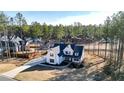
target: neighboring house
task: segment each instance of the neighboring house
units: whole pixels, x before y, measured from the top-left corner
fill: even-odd
[[[24,40],[17,36],[13,36],[11,39],[11,41],[16,42],[16,43],[21,44],[23,41],[24,43]]]
[[[54,47],[53,47],[48,50],[46,63],[57,65],[56,64],[60,65],[58,64],[60,64],[64,61],[77,63],[81,63],[83,61],[84,57],[84,46],[80,46],[75,44],[55,44]]]
[[[11,39],[11,41],[15,44],[16,50],[16,51],[20,51],[24,50],[24,45],[25,47],[24,40],[17,36],[13,36]]]
[[[10,36],[10,38],[9,40],[7,36],[2,36],[0,39],[0,43],[1,43],[0,47],[4,49],[2,50],[6,50],[7,45],[9,49],[10,48],[11,51],[17,51],[15,52],[20,51],[21,51],[22,44],[21,46],[21,44],[23,41],[20,37],[16,36]]]
[[[1,41],[9,41],[8,37],[7,36],[2,36],[1,39],[0,37]]]
[[[18,47],[17,48],[16,43],[14,43],[11,41],[1,41],[0,44],[0,48],[4,51],[6,51],[6,49],[10,49],[10,51],[17,51]]]

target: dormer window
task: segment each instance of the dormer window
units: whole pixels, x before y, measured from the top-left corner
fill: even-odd
[[[54,56],[53,53],[49,53],[51,54],[49,55],[53,57]]]
[[[70,55],[72,53],[69,51],[65,51],[66,55]]]
[[[73,55],[74,51],[71,47],[71,45],[67,45],[63,51],[64,54],[67,55]]]
[[[75,56],[79,56],[79,53],[75,53]]]
[[[68,54],[68,51],[65,51],[66,54]]]

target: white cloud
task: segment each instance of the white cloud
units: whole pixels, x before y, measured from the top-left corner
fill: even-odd
[[[92,24],[103,24],[105,19],[106,19],[107,16],[112,16],[114,12],[115,14],[116,12],[109,11],[107,12],[91,12],[90,14],[77,16],[66,16],[68,17],[59,18],[55,21],[51,22],[48,22],[48,24],[53,24],[54,25],[58,24],[69,25],[74,23],[75,22],[80,22],[85,25]]]

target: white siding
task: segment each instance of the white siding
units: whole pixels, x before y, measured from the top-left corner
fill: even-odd
[[[81,62],[84,60],[84,47],[82,51]]]
[[[61,62],[59,61],[61,61],[58,55],[55,51],[56,50],[60,51],[58,49],[57,47],[56,49],[52,50],[54,49],[49,49],[47,54],[47,58],[46,63],[53,64],[60,64]],[[54,63],[50,62],[50,59],[54,59]],[[53,56],[50,56],[50,54],[53,54]]]
[[[15,51],[18,52],[19,51],[19,47],[15,42]]]
[[[60,46],[56,46],[58,47],[51,48],[51,52],[52,50],[55,54],[59,54],[60,52]]]
[[[60,64],[64,61],[64,57],[60,56],[59,59],[59,64]]]
[[[49,50],[48,49],[47,57],[47,61],[46,59],[47,63],[51,64],[50,59],[54,59],[55,62],[55,53],[53,51]],[[51,53],[53,53],[53,56],[50,56]],[[53,63],[52,62],[52,64],[53,64]]]
[[[69,53],[70,51],[70,55],[73,55],[74,50],[72,49],[70,45],[68,45],[63,51],[65,55],[67,50]]]
[[[72,62],[76,63],[80,63],[81,61],[81,59],[80,59],[77,61],[73,60],[75,59],[73,57]]]

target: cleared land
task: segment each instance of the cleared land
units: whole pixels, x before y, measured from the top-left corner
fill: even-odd
[[[62,74],[61,71],[51,68],[49,68],[41,66],[35,66],[33,67],[32,67],[18,74],[15,78],[15,79],[20,80],[27,80],[25,81],[30,80],[36,80],[34,81],[38,80],[36,81],[41,80],[50,80],[48,79],[56,77]]]
[[[97,68],[96,65],[90,69],[87,70],[87,69],[84,68],[86,67],[78,69],[74,68],[70,68],[70,67],[62,69],[57,69],[51,68],[40,66],[35,66],[28,69],[18,74],[15,78],[17,80],[23,80],[27,81],[27,80],[31,81],[29,80],[35,80],[33,81],[38,80],[36,81],[43,80],[85,80],[88,78],[86,77],[87,75],[88,74],[94,71],[95,71],[105,65],[103,63],[101,67],[101,65],[97,65]],[[87,65],[91,63],[94,64],[96,64],[96,62],[101,62],[103,59],[99,57],[91,55],[90,55],[87,53],[85,53],[85,62],[86,62],[85,64]]]
[[[11,70],[17,67],[15,64],[0,64],[0,73],[6,72]]]
[[[104,67],[105,63],[101,63],[99,62],[103,62],[103,59],[102,58],[95,55],[92,55],[92,53],[87,54],[89,53],[86,50],[85,53],[84,57],[85,55],[84,63],[86,67],[78,69],[74,68],[70,68],[70,67],[62,69],[57,69],[51,68],[40,66],[35,66],[28,69],[18,74],[15,78],[17,80],[22,80],[29,81],[27,80],[31,81],[34,80],[32,81],[47,80],[87,80],[88,76],[89,78],[91,77],[87,74],[89,74],[93,72],[95,72],[99,69],[103,67]],[[10,70],[22,65],[27,62],[30,60],[28,60],[19,58],[17,59],[13,59],[8,61],[2,62],[0,64],[0,72],[2,73]],[[88,66],[93,66],[88,69],[85,68]],[[95,65],[98,63],[99,63],[101,64]]]
[[[22,65],[26,63],[30,60],[32,59],[17,58],[10,58],[8,59],[4,59],[4,61],[0,61],[0,73],[3,73],[11,70]],[[37,55],[33,58],[42,57],[40,56],[44,55],[45,51],[41,51],[43,52],[39,51],[41,52],[37,54],[39,55]]]
[[[27,62],[28,62],[28,59],[16,58],[12,58],[8,59],[3,60],[5,61],[0,62],[0,73],[3,73],[11,70],[22,65]]]

